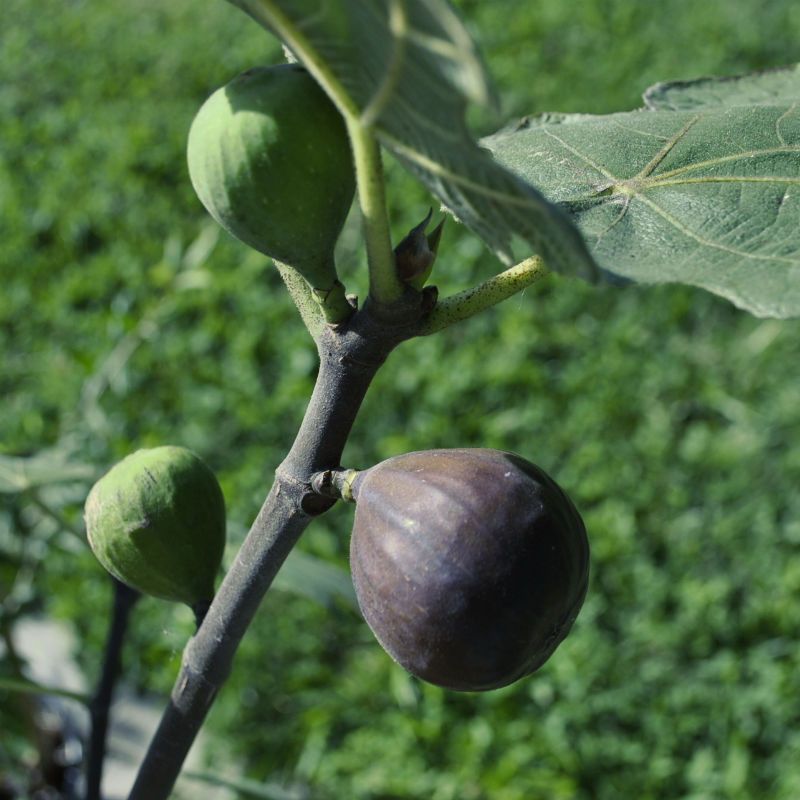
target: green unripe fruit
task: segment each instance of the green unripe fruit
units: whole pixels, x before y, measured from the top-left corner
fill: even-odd
[[[327,290],[337,281],[332,252],[354,197],[355,181],[349,141],[343,118],[315,80],[297,63],[250,69],[211,95],[196,115],[188,137],[188,163],[191,180],[198,196],[211,215],[232,235],[268,256],[297,269],[314,289]]]
[[[98,560],[116,578],[143,593],[169,600],[182,602],[194,608],[206,604],[213,598],[215,577],[220,565],[225,545],[225,506],[221,489],[213,473],[197,455],[182,447],[164,446],[135,452],[118,463],[95,484],[86,500],[85,519],[89,543]]]

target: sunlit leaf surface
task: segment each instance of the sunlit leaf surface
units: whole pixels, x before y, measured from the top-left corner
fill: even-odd
[[[498,161],[538,187],[573,216],[601,268],[615,275],[642,283],[681,282],[706,288],[760,317],[790,317],[800,315],[800,69],[791,68],[746,78],[656,85],[645,95],[649,109],[605,116],[555,115],[528,118],[482,141]]]

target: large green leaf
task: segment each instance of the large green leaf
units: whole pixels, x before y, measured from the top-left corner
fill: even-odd
[[[800,72],[797,67],[748,77],[657,85],[647,92],[648,109],[605,116],[549,115],[526,119],[482,141],[498,161],[543,190],[544,194],[567,210],[581,229],[599,265],[609,273],[643,283],[680,282],[703,287],[760,316],[787,317],[800,314]]]
[[[546,200],[539,192],[502,167],[475,143],[465,124],[467,101],[486,103],[492,99],[488,81],[467,30],[444,0],[229,0],[277,35],[308,68],[347,116],[373,128],[380,142],[429,188],[453,214],[482,238],[506,264],[536,252],[552,269],[591,278],[597,270],[581,238],[564,212]],[[521,239],[526,245],[515,255],[512,243]]]
[[[742,76],[700,78],[688,81],[676,81],[660,83],[649,88],[643,96],[647,107],[654,110],[695,110],[702,107],[728,107],[734,105],[791,105],[798,102],[800,91],[800,64]]]

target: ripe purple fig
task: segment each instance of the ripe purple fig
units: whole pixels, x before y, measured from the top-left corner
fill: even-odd
[[[397,456],[356,475],[349,488],[357,506],[351,543],[351,571],[361,611],[380,644],[406,670],[425,681],[451,689],[469,691],[489,690],[507,685],[541,667],[569,632],[586,595],[589,570],[589,546],[582,519],[566,494],[544,471],[517,455],[489,449],[454,449],[416,452]]]

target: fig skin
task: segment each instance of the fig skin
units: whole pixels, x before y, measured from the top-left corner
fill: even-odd
[[[293,63],[249,69],[212,94],[198,111],[189,132],[187,154],[190,177],[196,193],[207,210],[229,233],[262,253],[297,269],[314,289],[328,290],[337,280],[333,257],[335,245],[353,200],[356,180],[345,122],[323,90],[302,66]]]
[[[430,683],[454,690],[479,691],[500,688],[538,669],[565,638],[577,616],[588,588],[589,545],[582,519],[568,497],[544,471],[516,455],[489,449],[428,450],[397,456],[357,475],[349,488],[356,506],[350,554],[352,575],[360,608],[373,633],[387,652],[410,673]]]
[[[164,446],[139,450],[119,462],[96,483],[88,495],[85,507],[85,518],[88,540],[95,555],[108,572],[127,585],[143,593],[167,600],[182,602],[194,608],[210,602],[214,594],[214,583],[224,552],[226,519],[223,494],[214,474],[196,454],[182,447]]]

